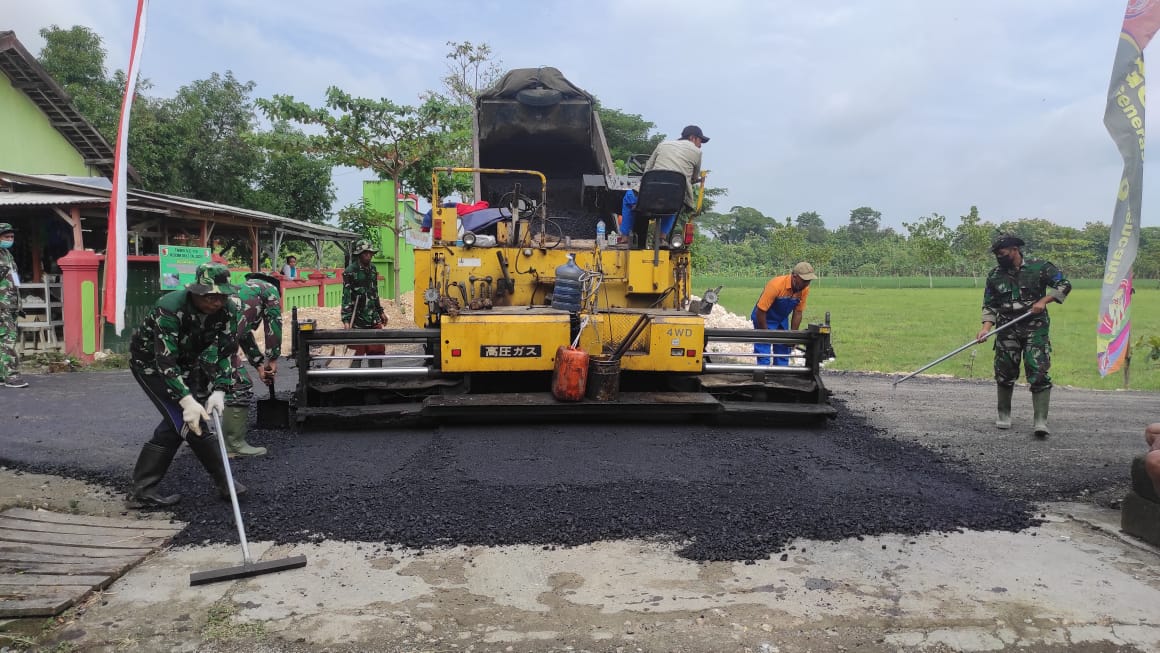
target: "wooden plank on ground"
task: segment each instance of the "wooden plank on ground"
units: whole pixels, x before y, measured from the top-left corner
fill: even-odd
[[[70,597],[85,594],[93,589],[88,585],[81,585],[67,586],[55,585],[53,586],[0,586],[0,601],[20,601],[32,599]]]
[[[59,614],[73,605],[84,595],[80,596],[61,596],[50,598],[33,599],[20,601],[0,601],[0,616],[9,617],[49,617]]]
[[[19,508],[11,508],[0,513],[0,618],[54,616],[74,605],[92,591],[106,587],[178,533],[185,526],[158,520],[122,519],[57,513]]]
[[[63,524],[81,524],[91,526],[159,530],[169,530],[175,533],[179,532],[184,528],[184,524],[176,524],[166,520],[148,519],[115,518],[58,513],[49,511],[20,508],[9,508],[1,512],[0,516],[50,523]]]
[[[65,524],[9,518],[0,513],[0,529],[9,529],[35,532],[120,537],[130,534],[159,539],[165,539],[173,536],[176,531],[168,530],[139,528],[135,529],[101,526],[93,526],[81,524]]]
[[[138,555],[115,557],[64,556],[32,553],[9,553],[0,555],[0,563],[20,563],[31,562],[65,564],[86,564],[90,563],[114,565],[121,563],[129,563],[144,556]]]
[[[23,554],[39,554],[52,556],[96,558],[136,556],[141,557],[149,554],[153,549],[148,547],[132,548],[101,549],[89,547],[78,547],[16,542],[0,542],[0,559],[22,559]]]
[[[60,545],[81,547],[104,548],[150,548],[163,545],[167,538],[154,538],[144,537],[129,531],[123,534],[114,536],[81,535],[53,533],[47,533],[0,528],[0,541]]]
[[[83,585],[95,589],[100,589],[109,578],[104,575],[71,575],[49,574],[0,574],[0,592],[5,591],[6,586],[79,586]]]
[[[18,562],[14,561],[8,561],[0,562],[0,574],[23,574],[92,575],[102,574],[114,576],[121,575],[138,562],[137,558],[127,562],[116,559],[109,559],[105,558],[83,563]]]

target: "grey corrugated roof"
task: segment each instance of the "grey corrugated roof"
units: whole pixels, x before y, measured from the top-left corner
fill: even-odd
[[[0,192],[0,206],[32,206],[55,205],[90,204],[108,204],[108,198],[85,196],[70,194],[23,192]]]
[[[235,223],[280,231],[287,234],[304,238],[343,241],[355,240],[361,236],[353,232],[330,225],[322,225],[248,209],[187,198],[137,190],[128,190],[128,210],[151,210],[162,209],[168,212],[182,214],[188,219],[212,219],[228,218]],[[107,202],[112,189],[95,186],[90,183],[77,181],[63,175],[34,175],[0,171],[0,178],[27,187],[41,187],[64,192],[59,194],[74,193],[78,196],[95,199]]]

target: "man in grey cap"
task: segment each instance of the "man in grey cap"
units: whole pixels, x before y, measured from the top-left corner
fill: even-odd
[[[688,211],[695,211],[697,207],[696,198],[693,186],[701,182],[702,144],[709,142],[710,138],[705,135],[699,126],[689,125],[682,130],[680,139],[664,141],[658,145],[644,167],[644,173],[654,170],[667,170],[681,173],[685,177],[686,189],[684,203]],[[635,223],[633,212],[637,195],[632,191],[628,191],[625,196],[622,207],[621,235],[628,236],[633,232]],[[674,225],[676,218],[675,214],[667,217],[659,221],[658,228],[662,235],[667,237]]]
[[[982,311],[982,326],[977,335],[977,342],[983,342],[996,326],[1003,326],[1015,318],[1027,313],[1032,315],[997,335],[994,345],[994,372],[998,394],[996,427],[1008,430],[1011,426],[1011,405],[1015,383],[1019,377],[1019,367],[1022,360],[1032,395],[1034,414],[1034,435],[1045,438],[1049,433],[1047,419],[1052,385],[1050,377],[1051,351],[1047,305],[1053,302],[1063,303],[1071,289],[1071,284],[1053,263],[1043,260],[1023,257],[1022,248],[1026,243],[1014,234],[1001,234],[994,241],[991,248],[998,265],[991,270],[986,281]]]

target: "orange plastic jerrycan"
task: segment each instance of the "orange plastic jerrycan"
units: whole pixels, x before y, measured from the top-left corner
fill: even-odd
[[[560,346],[557,351],[552,380],[552,393],[555,398],[561,401],[579,401],[584,398],[585,394],[589,363],[589,356],[585,351],[568,346]]]

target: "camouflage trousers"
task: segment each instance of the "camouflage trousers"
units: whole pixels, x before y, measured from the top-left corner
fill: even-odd
[[[16,344],[18,336],[17,325],[17,316],[16,312],[5,310],[0,310],[0,382],[7,380],[11,375],[20,373],[20,363],[16,348]]]
[[[227,406],[248,407],[255,396],[254,392],[253,383],[248,371],[245,367],[240,355],[234,354],[232,359],[234,383],[233,390],[227,394],[225,401]]]
[[[995,380],[999,386],[1012,387],[1019,378],[1021,359],[1024,366],[1031,392],[1036,393],[1053,387],[1049,374],[1051,359],[1051,345],[1049,335],[1049,328],[1045,325],[1030,329],[1020,329],[1020,325],[1016,325],[996,336],[994,366]]]

